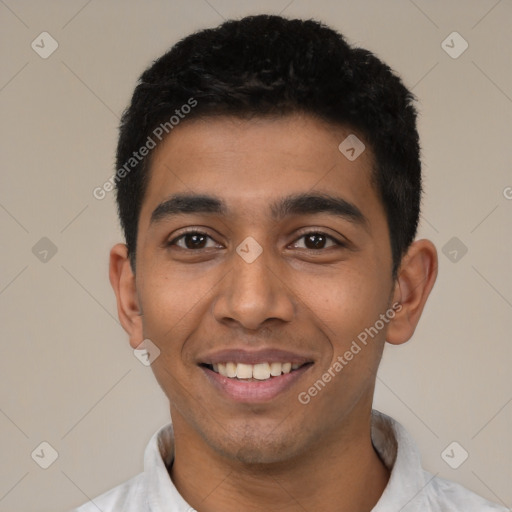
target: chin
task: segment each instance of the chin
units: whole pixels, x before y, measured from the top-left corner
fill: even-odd
[[[225,439],[220,443],[215,443],[212,447],[220,454],[225,457],[246,465],[273,464],[286,462],[294,458],[300,450],[297,437],[283,432],[281,436],[272,431],[268,433],[262,431],[251,430],[240,435],[240,432],[234,433],[229,439]]]

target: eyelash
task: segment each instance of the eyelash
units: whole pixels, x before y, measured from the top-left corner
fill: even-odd
[[[311,234],[324,236],[325,238],[334,242],[335,246],[342,247],[347,247],[347,244],[342,242],[334,237],[323,232],[319,231],[312,230],[301,234],[294,243],[303,238]],[[174,246],[177,241],[182,239],[188,235],[203,235],[213,240],[213,238],[205,232],[197,230],[190,230],[183,233],[176,237],[165,245],[168,247]],[[181,247],[179,248],[188,251],[199,252],[204,249],[190,249]],[[319,252],[328,248],[316,249],[303,249],[305,250],[315,252]]]

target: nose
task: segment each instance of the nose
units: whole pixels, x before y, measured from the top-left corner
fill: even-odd
[[[257,259],[249,263],[236,253],[233,254],[230,271],[222,282],[221,288],[213,306],[213,313],[216,320],[222,323],[236,323],[248,330],[260,330],[267,322],[280,320],[287,323],[293,319],[296,307],[292,291],[286,282],[285,273],[278,271],[275,264],[271,269],[272,263],[264,252]]]

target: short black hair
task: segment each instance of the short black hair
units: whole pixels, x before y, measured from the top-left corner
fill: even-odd
[[[419,138],[416,126],[415,98],[393,71],[370,51],[349,45],[343,35],[320,22],[313,20],[289,19],[274,15],[255,15],[225,22],[215,28],[198,31],[182,39],[141,74],[130,104],[122,115],[117,152],[116,194],[119,215],[134,273],[137,230],[141,207],[149,179],[151,156],[134,158],[134,152],[143,147],[153,147],[181,120],[220,115],[248,118],[255,116],[282,116],[295,113],[305,113],[334,124],[353,129],[362,135],[364,141],[372,150],[375,162],[372,172],[372,180],[386,212],[393,260],[392,273],[395,278],[403,255],[416,236],[421,200],[421,168]]]

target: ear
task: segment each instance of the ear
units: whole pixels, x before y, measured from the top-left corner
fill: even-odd
[[[117,302],[118,317],[124,329],[129,335],[131,347],[135,349],[143,340],[142,315],[136,288],[135,276],[132,270],[129,259],[127,246],[124,244],[117,244],[110,250],[110,257],[109,274],[110,282],[115,293]]]
[[[386,341],[396,345],[404,343],[412,337],[421,316],[424,306],[437,278],[438,264],[437,252],[435,246],[428,240],[423,239],[412,243],[402,260],[398,273],[393,294],[393,304],[401,304],[395,308],[395,317],[390,321],[386,335]]]

